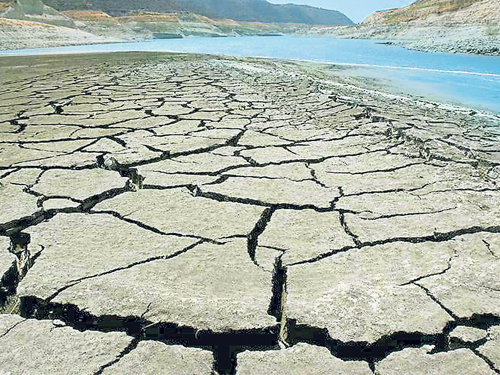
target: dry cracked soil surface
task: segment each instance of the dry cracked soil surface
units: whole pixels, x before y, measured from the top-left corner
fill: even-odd
[[[2,313],[0,317],[0,374],[381,374],[500,374],[500,148],[497,135],[486,130],[465,125],[452,116],[423,114],[411,105],[379,102],[356,103],[311,75],[298,64],[204,56],[135,53],[94,56],[5,58],[0,61],[0,262]]]

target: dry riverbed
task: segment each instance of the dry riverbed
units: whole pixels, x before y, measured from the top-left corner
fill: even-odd
[[[72,56],[6,57],[0,59],[0,259],[2,310],[0,317],[0,374],[135,374],[139,365],[144,374],[463,374],[499,374],[500,368],[500,147],[497,133],[475,116],[454,113],[435,105],[379,94],[366,81],[353,86],[319,65],[195,55],[126,53]]]

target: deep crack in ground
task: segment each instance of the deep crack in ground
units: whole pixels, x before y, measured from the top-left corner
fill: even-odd
[[[15,374],[35,368],[40,373],[114,374],[135,371],[138,365],[153,373],[239,374],[292,373],[394,374],[396,368],[411,373],[500,373],[500,259],[500,194],[498,187],[500,151],[497,134],[487,129],[466,127],[470,119],[437,109],[430,110],[375,96],[363,97],[346,87],[329,85],[328,69],[290,62],[183,55],[130,53],[102,56],[44,57],[47,65],[18,72],[19,57],[0,59],[0,303],[0,347],[0,370]],[[22,356],[15,350],[21,345],[31,356]]]

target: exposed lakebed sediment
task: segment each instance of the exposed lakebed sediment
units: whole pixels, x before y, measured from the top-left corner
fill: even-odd
[[[104,55],[6,58],[1,60],[0,119],[0,249],[3,313],[0,317],[0,371],[14,373],[41,373],[115,374],[138,373],[191,374],[336,373],[351,374],[448,373],[500,374],[500,202],[499,181],[500,148],[497,135],[458,115],[360,94],[319,79],[310,66],[266,60],[219,58],[209,56],[129,53]]]

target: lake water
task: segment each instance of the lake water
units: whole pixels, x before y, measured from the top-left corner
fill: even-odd
[[[32,49],[9,51],[0,51],[0,55],[19,54],[74,53],[122,51],[162,51],[204,53],[220,55],[293,59],[335,64],[349,67],[346,74],[379,79],[391,93],[409,94],[444,103],[491,112],[500,113],[500,57],[417,52],[398,47],[379,44],[372,40],[349,40],[319,37],[298,37],[285,36],[279,37],[196,38],[161,40],[153,40],[145,42],[109,44]]]

